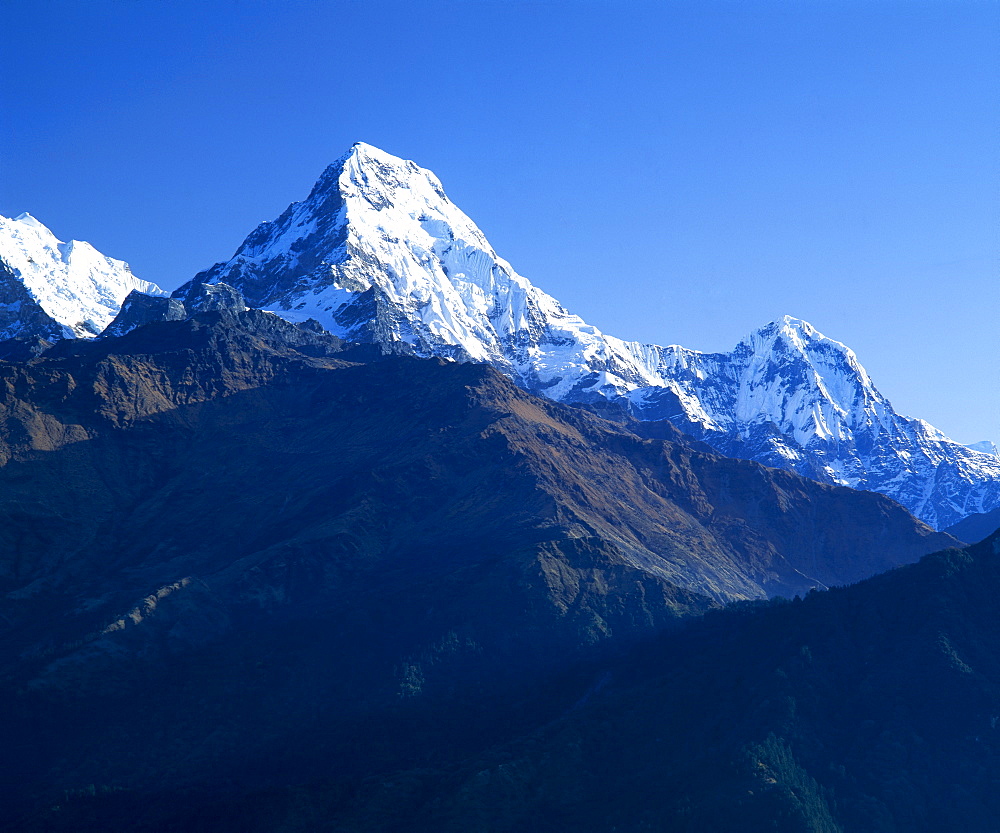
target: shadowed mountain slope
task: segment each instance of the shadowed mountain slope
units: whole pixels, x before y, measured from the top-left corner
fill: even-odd
[[[1000,581],[1000,536],[974,547],[929,556],[919,564],[805,600],[710,614],[685,632],[638,651],[604,673],[600,690],[578,709],[540,731],[455,769],[405,773],[367,784],[363,798],[347,813],[329,812],[329,829],[374,830],[371,819],[412,831],[649,830],[707,833],[726,830],[867,833],[886,831],[994,832],[1000,807],[1000,609],[995,600]],[[330,806],[330,792],[314,791],[314,806]]]
[[[851,587],[815,594],[800,602],[780,601],[719,610],[595,670],[576,704],[535,732],[516,735],[480,756],[411,768],[351,782],[321,781],[234,798],[177,805],[177,795],[161,795],[146,806],[144,831],[176,829],[320,831],[447,833],[563,830],[692,833],[902,833],[993,833],[1000,808],[1000,605],[1000,537],[965,550],[950,550]],[[78,802],[71,818],[88,811],[103,819],[128,818],[137,802],[127,796]]]
[[[488,366],[386,356],[258,311],[221,311],[143,326],[119,338],[59,343],[32,361],[0,363],[0,680],[8,758],[2,780],[15,795],[47,803],[64,790],[242,786],[413,763],[436,743],[455,753],[504,735],[509,726],[558,715],[565,702],[541,696],[576,664],[722,602],[851,581],[914,559],[953,540],[917,522],[893,501],[696,450],[667,428],[674,440],[646,439],[589,413],[532,396]],[[428,716],[454,712],[456,723],[442,741]]]

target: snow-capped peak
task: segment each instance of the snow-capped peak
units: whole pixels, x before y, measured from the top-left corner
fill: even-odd
[[[439,354],[494,363],[516,376],[539,377],[555,386],[566,380],[571,388],[589,368],[585,356],[565,355],[556,364],[537,365],[525,351],[535,339],[553,337],[577,347],[585,341],[596,354],[607,347],[598,333],[516,273],[497,255],[475,223],[447,198],[436,175],[412,163],[360,142],[324,172],[307,199],[293,204],[275,221],[263,224],[249,236],[231,261],[218,265],[194,278],[201,283],[225,282],[241,288],[250,303],[273,310],[295,321],[313,317],[337,335],[404,342],[423,355]],[[647,383],[654,377],[648,374],[632,383]]]
[[[737,351],[744,349],[754,356],[756,362],[776,366],[780,364],[809,370],[814,375],[810,380],[819,392],[845,414],[860,405],[866,409],[871,403],[884,401],[875,388],[868,374],[853,351],[842,343],[822,334],[808,322],[787,315],[750,335],[737,347]]]
[[[363,166],[367,161],[390,167],[397,167],[402,166],[414,170],[421,170],[429,173],[425,169],[421,169],[411,160],[407,160],[395,156],[373,145],[362,141],[354,143],[341,160],[356,160],[357,164]]]
[[[153,295],[167,295],[154,284],[136,278],[124,262],[106,257],[84,241],[61,242],[44,224],[26,212],[12,219],[0,216],[0,338],[29,335],[51,338],[72,337],[91,337],[101,332],[117,314],[125,297],[133,290]]]
[[[823,337],[810,323],[790,315],[786,314],[776,321],[772,322],[770,326],[778,327],[787,334],[796,336],[802,338],[810,338],[816,336]]]
[[[730,353],[709,354],[678,347],[630,342],[602,334],[521,276],[497,254],[472,220],[450,201],[433,172],[367,144],[358,143],[324,172],[308,196],[250,234],[230,261],[217,264],[193,280],[198,283],[228,283],[243,293],[249,304],[271,310],[295,322],[313,318],[340,337],[408,347],[416,354],[489,362],[532,391],[569,403],[614,399],[642,419],[669,419],[726,453],[792,469],[817,479],[885,492],[939,528],[1000,503],[1000,459],[956,445],[925,423],[899,416],[874,385],[853,351],[801,319],[785,316],[750,334]]]
[[[19,222],[27,226],[42,230],[51,234],[51,231],[33,216],[27,212],[23,212],[13,219],[14,221]]]
[[[745,342],[756,341],[773,344],[778,338],[787,346],[803,354],[815,349],[827,349],[842,355],[854,364],[860,365],[854,352],[844,344],[823,334],[808,322],[790,315],[786,315],[755,331],[745,338]]]
[[[996,443],[988,440],[982,441],[970,444],[967,447],[974,451],[975,451],[997,457],[1000,457],[1000,449]]]

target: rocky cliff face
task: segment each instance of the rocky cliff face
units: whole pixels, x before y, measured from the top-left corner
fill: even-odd
[[[251,234],[233,257],[197,276],[193,283],[228,283],[245,293],[249,305],[271,309],[290,320],[315,319],[331,332],[348,339],[405,346],[414,353],[491,363],[530,391],[567,403],[615,399],[641,419],[667,418],[727,454],[753,459],[829,482],[883,492],[938,529],[1000,504],[1000,457],[956,444],[925,422],[900,416],[879,392],[851,350],[790,316],[749,335],[731,353],[705,354],[675,346],[640,344],[608,336],[564,309],[500,258],[474,223],[451,202],[433,173],[363,143],[325,170],[309,196]]]

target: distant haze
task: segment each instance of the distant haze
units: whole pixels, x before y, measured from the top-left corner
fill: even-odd
[[[603,331],[625,338],[713,351],[730,349],[748,332],[787,313],[852,346],[880,389],[902,413],[925,418],[958,441],[1000,440],[998,241],[1000,178],[1000,5],[982,2],[748,2],[456,2],[94,3],[9,4],[4,11],[5,82],[0,92],[0,215],[29,211],[61,238],[87,240],[103,253],[129,262],[136,275],[170,289],[233,252],[250,230],[305,195],[324,167],[360,139],[436,171],[448,193],[519,272]]]

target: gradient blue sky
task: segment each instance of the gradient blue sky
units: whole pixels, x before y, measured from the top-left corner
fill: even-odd
[[[926,419],[961,442],[1000,438],[1000,301],[1000,3],[956,0],[745,2],[511,2],[295,2],[40,2],[3,2],[3,81],[0,85],[0,214],[33,213],[63,239],[84,239],[169,289],[231,253],[255,225],[305,195],[324,167],[359,139],[429,167],[512,266],[590,322],[620,337],[712,350],[730,350],[744,334],[784,314],[796,315],[851,346],[899,411]]]

